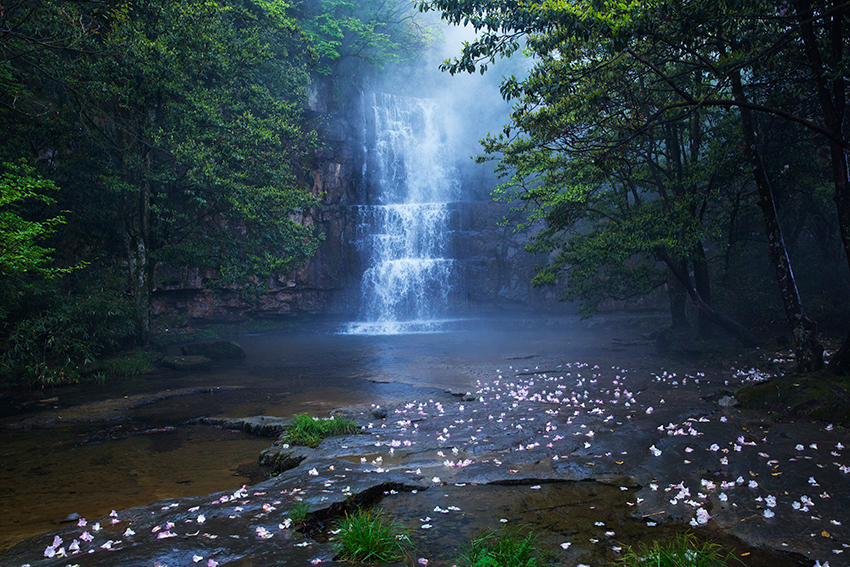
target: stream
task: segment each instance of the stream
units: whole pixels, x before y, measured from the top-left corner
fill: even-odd
[[[70,513],[116,525],[98,536],[87,565],[181,564],[188,558],[209,556],[238,566],[281,555],[318,562],[333,561],[333,547],[324,534],[291,532],[280,523],[301,495],[309,499],[321,532],[332,529],[335,516],[320,516],[358,493],[381,494],[376,505],[408,528],[417,551],[435,567],[449,564],[471,536],[505,525],[532,528],[565,565],[609,565],[627,547],[695,527],[700,536],[719,540],[749,566],[796,567],[850,547],[841,519],[845,499],[838,489],[850,467],[840,467],[845,433],[819,424],[781,424],[757,413],[730,409],[719,412],[713,399],[729,384],[729,370],[695,371],[656,356],[639,319],[608,317],[589,324],[570,318],[457,321],[448,332],[387,336],[338,335],[339,324],[326,322],[286,330],[234,337],[246,350],[246,360],[200,373],[162,371],[140,378],[44,391],[53,406],[3,407],[0,539],[0,565],[18,567],[48,553],[53,535],[39,536],[11,549],[17,541],[58,528],[68,541],[87,527],[58,523]],[[327,415],[337,407],[357,417],[366,435],[329,439],[302,464],[273,478],[256,460],[272,441],[196,423],[199,417]],[[174,524],[187,526],[182,539],[162,542],[150,533]],[[762,494],[778,494],[780,521],[775,526]],[[694,514],[704,506],[715,519],[707,526],[694,524]],[[373,405],[387,406],[393,416],[371,419]],[[709,487],[693,501],[682,493],[701,484]],[[201,531],[192,527],[198,512],[210,519]],[[120,545],[122,553],[96,552],[101,545]],[[817,514],[794,511],[808,501]],[[59,556],[44,565],[62,565]]]
[[[0,552],[27,537],[56,528],[65,516],[102,517],[112,510],[147,504],[160,499],[206,494],[264,480],[268,472],[257,465],[258,454],[271,440],[188,422],[202,416],[239,417],[253,415],[291,416],[297,412],[323,416],[340,406],[400,403],[409,399],[426,397],[447,402],[457,399],[446,391],[467,392],[476,379],[488,379],[494,367],[514,359],[526,363],[550,355],[596,356],[641,358],[645,355],[621,350],[611,339],[623,333],[597,321],[591,330],[573,318],[496,320],[458,323],[453,332],[388,336],[337,335],[340,324],[333,322],[312,323],[298,328],[230,338],[240,343],[248,355],[244,361],[219,365],[204,373],[184,373],[163,369],[146,376],[43,390],[43,399],[58,398],[54,403],[28,405],[23,411],[7,399],[0,409]],[[124,409],[98,406],[103,402],[188,388],[217,390],[165,398]]]

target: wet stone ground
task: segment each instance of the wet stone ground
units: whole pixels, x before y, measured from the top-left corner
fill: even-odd
[[[326,440],[318,449],[290,448],[279,440],[262,454],[266,462],[299,462],[296,466],[260,484],[230,492],[172,500],[114,512],[110,517],[85,519],[54,532],[26,540],[0,556],[0,566],[197,565],[296,565],[334,563],[333,520],[356,505],[376,505],[409,528],[418,558],[446,566],[472,535],[504,525],[529,527],[538,532],[553,564],[602,566],[616,560],[628,546],[687,529],[723,542],[748,566],[850,565],[850,437],[845,430],[815,422],[773,423],[764,414],[719,406],[717,400],[751,375],[656,372],[542,358],[532,367],[506,367],[497,370],[456,401],[420,399],[389,407],[383,420],[369,407],[340,409],[362,425],[362,434]],[[308,529],[294,530],[288,514],[301,502],[308,503],[311,515]]]

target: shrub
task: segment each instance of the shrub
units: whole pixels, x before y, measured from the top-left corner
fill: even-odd
[[[155,369],[155,361],[159,358],[157,354],[149,350],[143,349],[134,349],[136,350],[122,352],[101,361],[103,370],[110,376],[133,376],[150,373]]]
[[[403,560],[410,542],[405,532],[399,524],[382,512],[360,510],[352,515],[348,515],[338,522],[339,533],[335,536],[337,552],[340,559],[368,563],[398,562]]]
[[[460,565],[464,567],[541,567],[546,565],[537,550],[539,546],[536,536],[530,531],[524,534],[518,530],[490,530],[473,539],[469,547],[463,547],[456,561]]]
[[[103,354],[121,347],[135,335],[136,329],[133,306],[120,290],[107,286],[91,288],[82,293],[56,297],[54,302],[38,312],[28,313],[17,320],[7,320],[3,326],[2,351],[0,358],[0,372],[6,375],[8,381],[42,386],[68,382],[77,382],[94,360]]]
[[[358,426],[352,419],[336,417],[324,418],[312,417],[306,414],[295,415],[285,434],[285,441],[292,445],[301,445],[315,447],[325,438],[337,435],[353,434],[358,431]]]
[[[311,505],[307,502],[302,500],[295,503],[288,511],[289,516],[293,523],[297,525],[305,523],[310,511]]]
[[[623,557],[614,564],[619,567],[726,567],[731,559],[737,559],[730,553],[724,554],[722,546],[711,542],[706,542],[700,545],[694,535],[690,533],[684,533],[664,542],[655,541],[651,546],[641,544],[637,550],[630,547]]]

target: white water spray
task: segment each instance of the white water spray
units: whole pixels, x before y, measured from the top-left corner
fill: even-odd
[[[364,184],[373,189],[372,204],[360,207],[361,245],[369,263],[361,279],[361,307],[358,321],[349,325],[348,332],[359,334],[400,334],[438,331],[449,316],[459,290],[455,262],[452,258],[451,203],[459,200],[461,184],[454,166],[455,155],[446,140],[445,107],[438,100],[403,97],[385,94],[364,95],[364,153],[367,157],[364,167]]]

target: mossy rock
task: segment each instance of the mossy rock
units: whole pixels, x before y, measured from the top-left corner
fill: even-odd
[[[219,427],[226,429],[239,430],[258,437],[278,437],[284,433],[286,428],[291,422],[291,418],[286,418],[271,416],[252,416],[243,418],[226,418],[206,417],[200,418],[199,422],[208,425]]]
[[[825,374],[779,377],[742,387],[735,395],[742,407],[766,411],[781,419],[810,418],[846,426],[850,425],[850,378]]]
[[[199,343],[195,343],[182,346],[181,351],[184,356],[202,356],[214,360],[238,360],[246,357],[246,353],[239,344],[232,341],[215,341],[217,342]]]
[[[162,364],[166,367],[185,372],[200,371],[211,369],[212,360],[203,356],[191,355],[193,356],[169,356],[162,359]]]
[[[281,444],[276,443],[260,453],[259,462],[260,466],[268,466],[272,467],[271,475],[276,475],[296,467],[311,454],[314,454],[311,449],[302,447],[294,448],[286,448]]]

